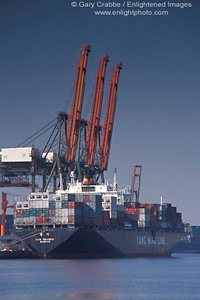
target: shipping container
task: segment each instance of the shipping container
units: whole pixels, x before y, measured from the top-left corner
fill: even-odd
[[[49,200],[49,208],[51,209],[55,209],[55,201],[51,200],[50,202]]]
[[[67,209],[68,207],[68,201],[66,200],[62,200],[62,207],[63,209]]]

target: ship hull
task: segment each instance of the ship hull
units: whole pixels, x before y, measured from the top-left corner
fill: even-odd
[[[64,228],[52,228],[42,232],[38,229],[16,230],[15,233],[20,237],[31,235],[31,237],[26,239],[27,245],[36,253],[38,257],[45,258],[97,258],[130,257],[159,257],[170,256],[174,247],[183,235],[181,232],[154,231],[140,230],[142,231],[130,230],[130,231],[115,229],[104,230],[100,229],[82,229],[76,228],[72,229]]]
[[[175,253],[200,253],[200,241],[185,242],[181,241],[175,246],[175,247],[173,251]]]

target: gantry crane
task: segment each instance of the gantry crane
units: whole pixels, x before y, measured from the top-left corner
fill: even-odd
[[[101,58],[96,79],[92,108],[89,122],[81,118],[82,109],[89,52],[91,52],[91,45],[86,45],[81,48],[77,69],[71,109],[71,113],[61,112],[58,115],[57,121],[53,120],[41,129],[24,141],[25,147],[37,137],[39,137],[48,130],[53,127],[53,129],[47,140],[43,150],[33,149],[35,154],[31,154],[32,159],[28,162],[24,163],[13,162],[9,163],[0,161],[0,171],[3,175],[8,177],[27,176],[31,175],[32,179],[32,192],[35,192],[36,185],[35,180],[36,175],[42,176],[43,180],[43,191],[46,191],[53,178],[53,190],[55,191],[57,187],[57,178],[59,178],[59,187],[65,189],[67,181],[73,170],[76,177],[80,182],[86,176],[102,175],[103,179],[103,172],[107,170],[115,112],[119,76],[122,64],[115,65],[110,82],[105,119],[103,125],[100,125],[101,110],[103,98],[103,94],[106,71],[109,58],[107,55]],[[48,159],[48,154],[52,155],[52,159]],[[58,147],[55,153],[55,144]],[[63,128],[64,134],[61,133]]]
[[[67,119],[66,117],[65,127],[66,133],[65,131],[66,145],[66,161],[69,163],[75,160],[76,151],[79,132],[79,130],[81,119],[82,107],[85,85],[85,80],[88,58],[91,46],[89,45],[83,47],[82,46],[81,50],[79,62],[77,68],[76,78],[75,82],[73,98],[71,108],[71,112],[68,119],[68,125],[67,123]]]
[[[109,62],[109,56],[105,55],[107,56],[101,58],[100,61],[98,72],[96,78],[95,88],[94,93],[92,108],[90,116],[90,120],[88,122],[88,133],[87,138],[86,155],[86,159],[85,163],[88,167],[94,165],[94,162],[97,144],[97,136],[98,138],[100,120],[102,103],[105,78],[106,72],[107,62]]]
[[[112,75],[109,91],[107,103],[106,113],[103,127],[102,138],[99,149],[100,159],[100,167],[101,171],[103,171],[107,170],[109,155],[111,144],[111,140],[114,121],[115,112],[117,97],[117,92],[119,80],[120,71],[122,68],[122,64],[120,63],[117,65],[115,65]]]

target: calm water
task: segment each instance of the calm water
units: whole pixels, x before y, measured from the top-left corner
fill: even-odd
[[[23,300],[32,299],[42,300],[47,299],[114,299],[133,300],[137,299],[154,300],[187,300],[200,299],[200,254],[177,254],[169,258],[153,258],[109,259],[75,260],[0,260],[0,299],[6,300],[19,299]]]

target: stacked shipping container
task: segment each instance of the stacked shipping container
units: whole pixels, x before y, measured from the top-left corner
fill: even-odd
[[[63,193],[58,194],[50,193],[31,193],[28,198],[17,198],[14,208],[15,225],[40,225],[44,224],[61,225],[69,225],[67,224],[82,226],[102,226],[123,226],[125,221],[127,221],[135,227],[143,227],[175,228],[182,228],[181,214],[176,212],[176,208],[171,206],[171,204],[161,204],[163,205],[153,204],[131,203],[128,202],[124,205],[118,204],[118,199],[116,195],[106,194],[102,196],[94,193],[73,193],[75,194]]]

